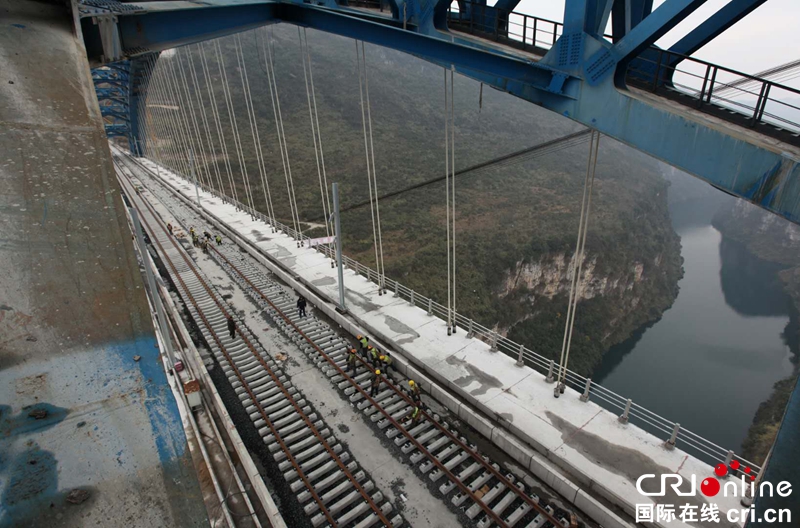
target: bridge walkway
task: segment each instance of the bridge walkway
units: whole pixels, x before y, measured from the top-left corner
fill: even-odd
[[[0,526],[200,526],[208,523],[200,487],[177,407],[163,368],[140,275],[80,35],[75,32],[70,9],[55,2],[0,0],[0,278]]]
[[[330,259],[313,249],[297,246],[296,240],[281,232],[273,233],[270,226],[199,188],[200,201],[209,217],[229,237],[234,236],[269,268],[318,305],[316,306],[353,333],[365,332],[379,345],[395,351],[409,368],[407,375],[422,382],[422,387],[461,418],[604,527],[631,526],[635,504],[653,504],[637,492],[635,482],[643,474],[677,473],[688,479],[695,475],[698,483],[713,474],[713,467],[679,448],[672,450],[664,449],[664,441],[632,424],[621,424],[617,416],[591,401],[581,402],[579,393],[570,388],[558,399],[553,398],[553,388],[540,373],[526,366],[516,366],[515,359],[495,351],[484,341],[467,337],[465,329],[448,338],[444,321],[391,292],[379,296],[377,285],[351,269],[345,269],[347,318],[334,310],[338,297],[337,270],[331,268]],[[190,202],[196,202],[195,186],[148,159],[139,160]],[[728,509],[741,509],[738,497],[714,498],[723,516]],[[706,498],[699,496],[687,498],[666,495],[665,503],[702,505]],[[690,525],[677,521],[653,524],[667,528],[682,528]]]

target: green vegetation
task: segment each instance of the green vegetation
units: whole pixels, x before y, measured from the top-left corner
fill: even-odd
[[[550,358],[560,351],[568,286],[565,268],[555,274],[557,259],[569,259],[574,250],[588,149],[587,145],[457,181],[458,310],[488,326],[494,326]],[[594,265],[591,287],[596,294],[578,306],[571,367],[589,375],[609,346],[626,338],[637,327],[656,318],[673,302],[681,269],[678,238],[671,227],[666,201],[666,186],[657,163],[608,138],[602,138],[587,246],[589,259]],[[443,69],[407,55],[368,45],[367,54],[379,194],[399,189],[444,173]],[[367,199],[366,165],[353,40],[308,31],[328,181],[340,182],[343,207]],[[455,80],[456,166],[463,167],[580,130],[574,122],[498,91],[484,88],[482,109],[478,105],[480,84],[459,76]],[[446,296],[445,191],[443,182],[392,198],[380,204],[387,275],[442,301]],[[295,27],[275,26],[276,68],[286,135],[301,219],[308,222],[321,217],[320,193],[297,32]],[[276,212],[281,221],[290,224],[289,208],[266,77],[252,32],[242,36],[254,104]],[[259,209],[265,209],[231,38],[222,43],[242,141]],[[375,263],[369,207],[343,215],[344,252],[370,266]],[[546,278],[510,289],[505,284],[521,267],[538,263],[551,271]],[[216,59],[206,47],[218,101],[223,101]],[[230,126],[225,114],[221,120],[229,138]],[[307,234],[319,234],[319,226]]]

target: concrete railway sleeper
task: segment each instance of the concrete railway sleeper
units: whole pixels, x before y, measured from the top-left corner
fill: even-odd
[[[227,331],[227,305],[205,279],[159,219],[157,213],[147,201],[134,197],[133,187],[123,167],[118,167],[120,178],[131,202],[139,213],[142,223],[169,269],[171,277],[190,314],[195,320],[242,404],[268,448],[313,526],[369,527],[374,525],[399,526],[404,522],[398,514],[389,520],[393,508],[347,452],[261,346],[249,330],[242,324],[237,325],[238,340],[231,339]]]
[[[537,495],[526,493],[524,485],[481,454],[437,415],[422,411],[424,419],[417,424],[407,418],[413,407],[407,394],[384,376],[380,391],[374,399],[368,395],[373,369],[360,356],[356,375],[351,377],[345,372],[347,353],[350,344],[327,324],[311,315],[305,318],[298,317],[293,296],[281,285],[270,278],[234,245],[228,244],[211,248],[211,255],[253,300],[264,308],[266,315],[289,337],[301,346],[302,350],[357,407],[381,430],[386,430],[386,435],[420,472],[434,483],[441,482],[439,492],[446,497],[458,488],[450,499],[452,505],[463,510],[465,515],[482,528],[492,525],[512,527],[519,526],[530,528],[569,526],[568,513],[561,511],[558,515],[551,506],[541,504]],[[206,220],[176,199],[165,199],[161,193],[153,189],[163,200],[176,203],[178,211],[172,211],[184,225],[207,225]],[[175,192],[156,179],[157,188],[171,197]]]

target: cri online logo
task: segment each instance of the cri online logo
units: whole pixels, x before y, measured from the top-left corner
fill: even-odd
[[[666,495],[667,488],[671,487],[675,494],[681,497],[697,495],[697,485],[695,475],[691,475],[690,481],[691,485],[689,491],[683,492],[680,488],[684,481],[683,476],[676,474],[661,474],[661,483],[659,491],[647,492],[642,488],[642,484],[645,480],[657,478],[655,474],[644,474],[636,480],[637,491],[644,496],[662,497]],[[750,476],[751,496],[753,496],[755,475],[751,475],[751,467],[742,468],[743,473],[741,481],[741,495],[735,481],[726,482],[723,492],[723,496],[744,496],[746,488],[745,474]],[[720,493],[721,487],[719,480],[715,477],[707,477],[701,482],[700,489],[701,493],[707,497],[713,497]],[[784,481],[777,484],[776,491],[782,497],[787,497],[791,492],[791,486],[789,482]],[[721,463],[716,466],[714,471],[716,476],[723,477],[728,474],[728,467]],[[767,490],[770,498],[773,493],[772,483],[762,482],[760,486],[762,494]],[[740,463],[734,460],[729,467],[734,471],[739,469]],[[769,489],[764,490],[765,486]]]

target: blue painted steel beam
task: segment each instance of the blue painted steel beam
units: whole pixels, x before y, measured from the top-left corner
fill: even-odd
[[[767,0],[732,0],[711,16],[671,47],[670,51],[680,54],[690,56],[750,13]],[[677,59],[671,65],[675,65],[681,61]]]
[[[515,7],[519,4],[520,0],[499,0],[494,4],[494,8],[508,12],[513,11]]]
[[[635,27],[646,17],[652,12],[653,0],[614,0],[612,11],[612,36],[615,43],[622,39],[631,29]]]
[[[695,10],[704,4],[706,0],[668,0],[660,6],[631,30],[625,37],[613,46],[613,53],[620,61],[635,55],[654,44],[657,40],[673,28]]]

